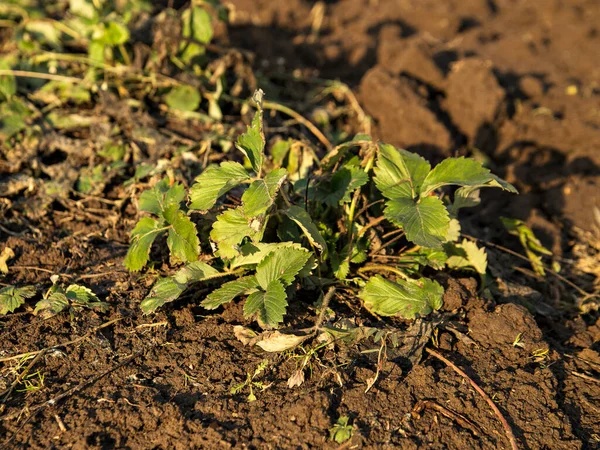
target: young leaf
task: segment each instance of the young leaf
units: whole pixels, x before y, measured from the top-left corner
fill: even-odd
[[[358,166],[352,166],[348,164],[335,172],[329,181],[321,181],[318,186],[317,191],[317,199],[330,206],[335,207],[351,201],[351,194],[357,189],[361,187],[368,182],[369,176],[363,169]],[[312,197],[312,192],[309,186],[309,197]],[[299,183],[298,187],[302,186]]]
[[[75,284],[70,284],[65,291],[66,298],[70,301],[73,306],[96,308],[102,311],[108,311],[108,304],[99,300],[95,293],[89,288]]]
[[[419,199],[418,203],[408,198],[399,198],[386,202],[385,217],[396,225],[403,228],[409,241],[424,247],[439,248],[443,242],[445,242],[448,234],[450,221],[448,213],[442,201],[436,197],[431,196]]]
[[[213,35],[213,30],[209,13],[203,8],[195,6],[185,10],[182,15],[183,29],[183,36],[186,38],[191,38],[204,44],[209,43]]]
[[[51,316],[59,313],[69,307],[69,301],[64,290],[59,286],[55,284],[50,289],[43,299],[38,302],[34,310],[34,316],[41,312],[45,316]]]
[[[194,111],[199,107],[201,99],[199,91],[194,87],[187,85],[180,85],[172,88],[164,98],[165,102],[171,109],[188,112],[190,111]]]
[[[492,181],[495,177],[491,175],[489,169],[483,167],[480,162],[469,158],[460,157],[458,158],[450,158],[446,159],[437,165],[426,177],[421,188],[421,196],[425,196],[431,192],[445,185],[478,186],[484,185]]]
[[[152,213],[158,216],[164,217],[165,211],[173,205],[177,205],[178,208],[180,204],[185,198],[185,189],[183,185],[179,183],[175,183],[173,186],[169,186],[169,182],[167,178],[165,178],[158,183],[151,189],[144,191],[140,196],[138,206],[140,210]]]
[[[175,278],[169,277],[161,278],[155,283],[147,297],[142,302],[140,306],[145,315],[153,312],[164,304],[176,300],[184,292],[187,287],[186,283],[180,283]]]
[[[299,226],[311,244],[313,246],[323,252],[327,247],[326,242],[319,232],[315,224],[313,223],[311,218],[307,211],[300,207],[292,205],[285,212],[286,215]]]
[[[249,295],[244,305],[244,316],[249,317],[257,312],[259,322],[269,327],[273,327],[283,321],[283,317],[286,311],[287,303],[287,298],[284,286],[279,280],[275,279],[268,284],[266,291],[258,291]]]
[[[131,233],[130,246],[124,261],[125,267],[132,271],[138,271],[145,265],[148,260],[151,245],[158,234],[166,229],[163,224],[152,218],[146,217],[141,219]]]
[[[251,237],[254,241],[258,241],[262,236],[262,224],[259,219],[253,219],[249,220],[244,214],[241,207],[228,210],[218,216],[210,234],[211,239],[218,245],[218,257],[231,259],[239,254],[237,247],[246,236]]]
[[[282,242],[280,243],[252,243],[244,244],[240,249],[240,255],[235,257],[231,262],[230,268],[233,269],[244,266],[255,265],[259,263],[270,253],[276,250],[293,248],[298,249],[304,248],[300,244],[292,242]]]
[[[236,145],[237,148],[244,153],[250,162],[253,169],[257,174],[260,174],[263,165],[265,141],[262,129],[262,111],[260,108],[255,114],[252,123],[248,128],[246,133],[242,134],[238,139]]]
[[[183,211],[177,209],[173,214],[167,214],[166,217],[171,226],[168,231],[167,244],[169,248],[172,258],[178,261],[183,261],[188,262],[197,260],[200,253],[200,244],[195,225]]]
[[[227,161],[218,166],[210,166],[200,175],[196,179],[190,190],[190,197],[191,203],[189,207],[192,210],[206,211],[214,206],[218,198],[245,181],[249,180],[249,175],[242,165],[236,162]]]
[[[304,249],[290,248],[280,249],[274,251],[268,255],[257,265],[256,278],[261,287],[266,290],[273,280],[279,280],[283,282],[285,286],[290,285],[298,273],[304,268],[310,257],[311,253]]]
[[[414,198],[419,192],[422,184],[430,170],[430,164],[424,159],[418,155],[401,149],[399,150],[388,144],[380,144],[374,180],[378,188],[386,198],[390,199],[403,198]]]
[[[460,209],[463,208],[473,207],[479,205],[480,201],[480,187],[465,186],[456,190],[454,194],[454,200],[452,204],[449,208],[449,212],[451,215],[456,217]]]
[[[532,230],[521,220],[501,217],[501,220],[504,226],[510,234],[518,237],[535,272],[542,276],[545,275],[544,265],[541,258],[537,253],[548,256],[552,256],[552,252],[543,246]]]
[[[0,315],[4,315],[13,312],[25,302],[25,300],[36,295],[36,291],[34,286],[25,286],[20,288],[11,285],[0,289]]]
[[[484,248],[478,248],[474,242],[465,239],[461,242],[463,243],[447,245],[445,246],[448,257],[446,261],[447,266],[452,269],[459,269],[467,267],[473,268],[477,272],[482,275],[486,274],[487,266],[487,255]]]
[[[406,319],[413,319],[418,315],[423,316],[440,308],[442,304],[443,288],[435,281],[423,278],[417,281],[400,280],[396,282],[389,281],[379,276],[375,276],[369,279],[359,296],[364,302],[366,308],[376,314],[383,316],[393,316],[397,315]]]
[[[211,293],[200,303],[205,308],[211,310],[215,309],[222,305],[231,301],[235,298],[241,295],[247,294],[254,291],[258,288],[258,282],[255,276],[246,276],[226,283]]]
[[[255,217],[266,212],[267,210],[275,201],[277,192],[287,176],[287,171],[284,169],[275,169],[267,174],[264,178],[254,181],[244,193],[241,198],[243,205],[243,212],[246,217]]]

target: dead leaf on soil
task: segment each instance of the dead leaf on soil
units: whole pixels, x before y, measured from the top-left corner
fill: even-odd
[[[13,251],[10,247],[5,247],[1,254],[0,255],[0,272],[7,274],[8,272],[8,268],[7,261],[15,256],[14,252]]]
[[[250,346],[257,345],[267,352],[280,352],[291,349],[299,345],[312,335],[309,334],[305,335],[285,334],[278,331],[270,331],[258,334],[249,328],[238,325],[234,327],[234,334],[239,341],[244,345],[248,345]]]

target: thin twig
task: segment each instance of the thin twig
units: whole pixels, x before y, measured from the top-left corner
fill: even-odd
[[[331,300],[336,290],[336,286],[330,288],[323,298],[320,312],[317,320],[313,329],[318,330],[321,326],[325,316],[326,311]]]
[[[468,381],[472,386],[484,399],[492,409],[500,421],[501,422],[511,446],[512,450],[518,450],[518,447],[516,439],[509,424],[491,398],[464,372],[453,363],[437,352],[429,348],[425,348],[425,351],[443,362]]]
[[[300,123],[310,130],[317,139],[329,150],[332,146],[331,142],[327,138],[314,124],[292,109],[284,105],[278,103],[267,101],[263,101],[263,108],[277,111],[285,114],[293,118]]]
[[[71,77],[53,74],[18,70],[0,69],[0,76],[12,75],[18,77],[32,78],[39,79],[43,79],[57,81],[62,81],[74,83],[82,83],[84,80],[75,77]]]

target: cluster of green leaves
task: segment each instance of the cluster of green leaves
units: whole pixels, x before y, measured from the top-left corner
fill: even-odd
[[[514,193],[514,187],[497,177],[475,160],[464,158],[448,158],[433,168],[421,156],[384,144],[376,144],[364,135],[338,147],[322,160],[320,173],[315,177],[301,163],[289,172],[292,143],[276,144],[267,156],[260,98],[259,94],[255,99],[259,107],[246,132],[239,137],[236,147],[245,155],[246,165],[231,160],[207,167],[197,178],[187,194],[181,185],[164,180],[140,197],[140,209],[160,218],[143,217],[133,231],[125,265],[132,270],[139,270],[147,263],[151,243],[160,232],[168,232],[167,242],[172,261],[188,263],[173,276],[159,279],[141,306],[147,313],[181,296],[192,282],[209,282],[216,278],[236,276],[207,295],[200,304],[208,309],[215,309],[239,296],[246,296],[244,314],[257,320],[262,327],[272,328],[283,322],[290,296],[297,288],[320,289],[331,283],[358,285],[364,306],[374,314],[412,319],[442,307],[443,288],[435,281],[422,276],[421,268],[472,270],[484,276],[487,264],[485,251],[469,241],[458,242],[460,227],[457,217],[459,209],[478,204],[480,188],[498,187]],[[395,266],[370,265],[369,226],[356,210],[360,195],[368,205],[361,210],[384,215],[389,222],[402,230],[405,240],[414,245],[400,256],[402,262]],[[382,269],[402,276],[393,281],[378,275],[365,280],[357,276],[361,270]],[[200,261],[200,242],[211,244],[215,258],[212,265]],[[218,201],[229,193],[240,198],[239,205],[223,208]],[[458,186],[451,202],[439,195],[442,189],[449,185]],[[210,222],[210,232],[206,226],[196,227],[189,217],[200,217],[201,223]],[[384,211],[376,200],[381,196],[385,201]]]
[[[56,279],[53,279],[53,285],[43,294],[42,299],[37,302],[33,313],[48,317],[57,314],[67,309],[72,313],[79,308],[89,308],[104,311],[108,310],[108,304],[99,300],[92,290],[84,286],[76,284],[70,284],[65,288],[58,284]],[[11,313],[24,304],[26,299],[35,297],[37,293],[34,286],[29,286],[17,287],[12,285],[0,289],[0,315]]]
[[[150,63],[141,71],[132,67],[134,41],[130,29],[149,19],[155,10],[150,0],[132,0],[124,2],[111,0],[71,0],[54,4],[34,0],[23,2],[11,0],[0,7],[0,19],[11,24],[13,46],[0,60],[0,69],[8,73],[0,74],[0,140],[5,140],[25,130],[28,117],[36,116],[36,110],[18,91],[29,93],[36,102],[51,104],[69,102],[75,104],[90,103],[94,92],[116,85],[120,95],[159,97],[172,111],[192,114],[200,105],[202,97],[198,87],[175,81],[160,88],[155,88],[156,68]],[[192,72],[203,80],[211,78],[213,74],[205,70],[207,61],[204,55],[213,35],[213,16],[227,21],[228,11],[218,0],[203,0],[179,11],[167,8],[152,17],[152,21],[165,30],[179,30],[179,34],[168,38],[176,40],[177,53],[165,55],[175,70]],[[59,129],[87,126],[81,121],[85,117],[56,110],[48,114],[46,118],[51,125]],[[223,89],[223,81],[219,78],[215,80],[216,92],[206,92],[209,116],[219,120],[222,116],[218,102]],[[33,73],[32,77],[18,78],[10,74],[14,69]],[[134,80],[134,85],[125,87],[126,79]],[[154,61],[160,49],[153,49]],[[202,118],[203,114],[195,113],[191,117]],[[158,45],[168,45],[157,39]]]

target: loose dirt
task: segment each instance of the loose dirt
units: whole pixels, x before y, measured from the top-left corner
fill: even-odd
[[[56,200],[43,206],[55,212],[42,215],[23,235],[0,229],[0,240],[16,252],[6,284],[47,283],[50,273],[62,273],[65,281],[84,282],[112,306],[107,314],[88,312],[43,320],[27,311],[0,318],[0,358],[53,346],[89,334],[88,338],[43,354],[44,389],[10,396],[0,417],[0,442],[11,448],[119,448],[142,449],[235,448],[432,448],[437,449],[510,448],[502,427],[490,407],[460,375],[427,353],[414,365],[390,352],[374,387],[364,393],[377,370],[377,358],[364,347],[324,351],[303,385],[289,390],[286,382],[296,368],[296,359],[246,348],[233,335],[233,325],[246,324],[239,303],[210,314],[196,306],[204,291],[193,292],[153,316],[141,316],[138,307],[155,278],[130,275],[121,266],[137,211],[129,201],[119,209],[90,197],[80,204],[83,217],[66,208],[74,199]],[[436,162],[446,155],[478,155],[521,191],[519,197],[485,192],[483,205],[465,218],[467,233],[521,254],[518,239],[508,236],[499,223],[499,215],[524,219],[563,265],[563,275],[588,293],[598,288],[600,240],[596,211],[600,206],[600,6],[596,1],[551,1],[467,0],[457,1],[351,0],[318,2],[298,0],[234,0],[236,11],[231,29],[220,31],[219,42],[255,52],[255,69],[269,78],[296,72],[341,80],[352,88],[366,113],[372,117],[375,137],[422,154]],[[439,278],[446,289],[443,313],[452,317],[432,337],[440,352],[466,372],[493,400],[508,421],[521,449],[583,449],[600,448],[600,314],[591,307],[582,315],[577,302],[583,296],[554,276],[536,277],[526,263],[496,247],[489,247],[490,269],[499,286],[492,302],[479,295],[474,278]],[[55,170],[83,165],[87,158],[73,143],[100,136],[106,131],[99,121],[86,136],[47,137],[41,145],[43,166]],[[164,151],[193,138],[201,131],[180,129],[175,136],[156,133],[145,148],[155,163]],[[148,116],[124,116],[119,101],[108,97],[102,111],[123,127],[151,129],[160,126]],[[266,359],[268,369],[258,377],[269,388],[256,392],[257,402],[246,402],[247,391],[233,396],[229,391]],[[328,429],[345,414],[356,429],[350,443],[340,446],[330,441]],[[312,320],[312,299],[299,300],[296,322]],[[334,301],[331,307],[341,313],[360,310],[358,303]],[[3,177],[15,176],[21,168],[0,166]],[[105,197],[119,200],[124,194],[115,187]],[[44,403],[74,388],[73,392],[54,404]],[[414,406],[425,400],[429,406],[417,413]],[[0,391],[9,387],[7,378],[0,378]],[[113,325],[97,330],[104,323],[116,319]]]

